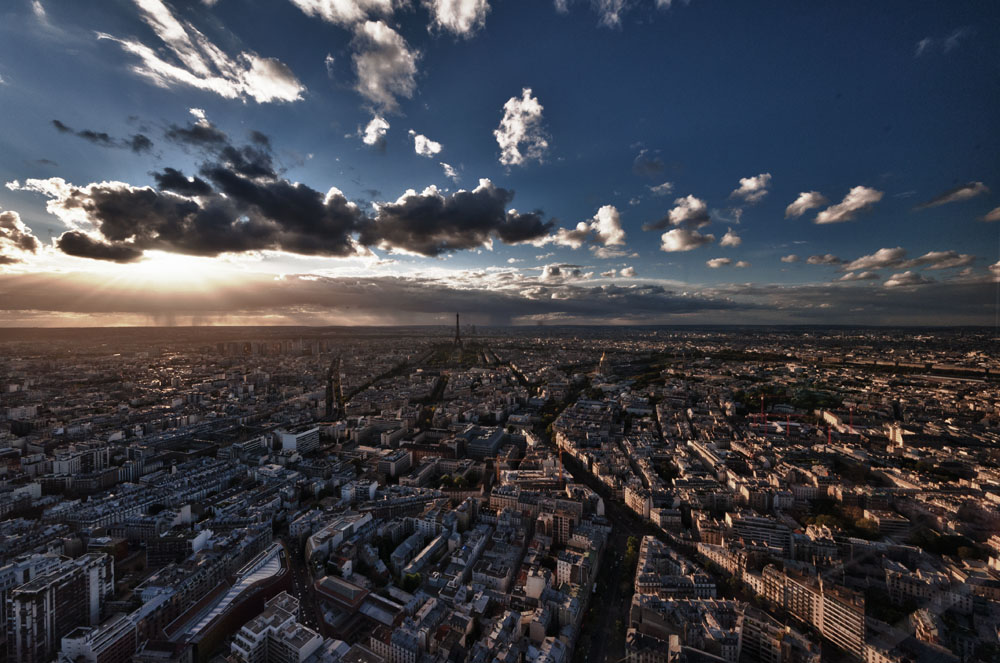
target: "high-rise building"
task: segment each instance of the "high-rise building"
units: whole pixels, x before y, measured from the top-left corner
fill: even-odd
[[[7,629],[8,661],[20,663],[40,663],[51,660],[59,648],[61,639],[79,626],[96,625],[100,620],[101,601],[113,590],[114,581],[112,559],[105,554],[90,553],[73,560],[65,560],[55,568],[16,588],[10,593]]]

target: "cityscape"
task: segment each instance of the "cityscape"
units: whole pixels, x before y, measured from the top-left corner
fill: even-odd
[[[112,0],[0,0],[0,663],[1000,663],[1000,3],[995,0]]]
[[[703,328],[478,328],[456,319],[455,328],[176,328],[4,331],[0,346],[1,576],[7,660],[28,662],[295,661],[311,663],[497,661],[535,662],[991,661],[1000,653],[1000,424],[996,386],[1000,360],[980,350],[995,341],[986,330]]]

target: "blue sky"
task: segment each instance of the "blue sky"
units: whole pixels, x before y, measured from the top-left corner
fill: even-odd
[[[461,306],[482,322],[993,324],[1000,243],[1000,23],[995,2],[735,2],[640,0],[263,0],[77,2],[13,0],[0,9],[0,179],[0,282],[9,324],[216,322],[435,322]],[[180,190],[165,183],[167,168],[201,180],[203,191]],[[156,292],[153,304],[125,292],[120,284],[146,280]],[[237,282],[270,295],[231,297]],[[252,172],[232,160],[237,152],[257,166]],[[198,293],[180,274],[203,276]],[[208,144],[196,136],[198,127],[215,136]]]

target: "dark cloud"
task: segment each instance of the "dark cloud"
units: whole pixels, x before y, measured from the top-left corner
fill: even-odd
[[[130,149],[137,154],[150,151],[153,146],[152,141],[146,136],[142,134],[135,134],[131,138],[119,140],[107,133],[88,129],[76,130],[57,119],[53,119],[51,123],[59,133],[71,134],[97,145],[110,148],[123,148]]]
[[[164,135],[167,139],[180,144],[200,148],[214,148],[228,145],[229,141],[228,136],[222,131],[207,122],[199,122],[185,126],[181,126],[173,124],[169,125]]]
[[[22,222],[18,213],[11,211],[0,212],[0,249],[4,246],[12,247],[19,251],[33,253],[38,250],[40,244],[29,228]]]
[[[665,170],[665,165],[663,161],[660,157],[646,149],[642,149],[633,161],[632,170],[635,175],[643,177],[655,177],[661,174]]]
[[[213,191],[211,186],[206,182],[200,178],[196,177],[187,178],[181,171],[168,167],[161,172],[156,172],[152,173],[159,189],[165,191],[171,191],[178,194],[188,196],[193,196],[208,195]]]
[[[380,205],[376,217],[362,232],[360,240],[365,245],[405,250],[427,256],[437,256],[451,251],[477,248],[486,244],[495,237],[507,243],[524,243],[544,237],[553,226],[552,222],[543,222],[539,212],[524,214],[505,211],[515,195],[513,191],[495,186],[485,178],[474,191],[461,190],[445,197],[435,187],[420,193],[410,192],[397,202]]]
[[[22,260],[13,256],[6,255],[4,254],[0,254],[0,265],[6,265],[15,264],[23,262]]]
[[[256,130],[251,130],[250,135],[251,141],[258,145],[264,149],[270,151],[271,149],[271,142],[269,137],[265,134]]]
[[[153,144],[152,140],[143,134],[134,134],[128,141],[128,145],[131,150],[137,154],[148,152],[152,150]]]
[[[151,173],[157,188],[132,186],[122,183],[99,183],[67,188],[63,182],[32,180],[23,186],[50,196],[50,209],[73,228],[82,214],[97,231],[67,235],[57,245],[70,254],[120,262],[134,259],[144,250],[158,250],[210,257],[221,253],[275,250],[307,255],[348,256],[363,252],[365,247],[376,246],[430,256],[484,246],[495,240],[512,245],[544,239],[554,225],[539,211],[521,213],[507,209],[515,194],[484,179],[476,189],[445,195],[432,187],[419,194],[411,191],[395,202],[378,205],[373,218],[334,187],[325,193],[282,178],[274,163],[268,136],[252,132],[249,145],[234,145],[226,134],[202,120],[185,127],[173,125],[165,133],[170,140],[195,148],[205,156],[196,177],[170,167]]]
[[[142,255],[142,251],[121,243],[114,244],[97,241],[78,231],[69,231],[57,238],[57,247],[65,253],[72,256],[124,263],[138,261]]]

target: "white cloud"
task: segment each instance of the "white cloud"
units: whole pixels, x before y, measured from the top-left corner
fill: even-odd
[[[919,57],[922,55],[933,45],[934,41],[931,37],[925,37],[917,42],[915,53],[915,57]]]
[[[815,255],[809,256],[807,259],[807,263],[813,265],[838,265],[843,263],[843,260],[836,256],[828,253],[829,254]]]
[[[626,0],[592,0],[595,9],[599,15],[599,24],[606,27],[613,28],[620,27],[621,21],[621,16],[625,9],[626,5]]]
[[[332,79],[334,76],[334,68],[336,60],[332,54],[328,53],[327,54],[324,59],[324,65],[327,72],[328,77]]]
[[[410,49],[403,37],[382,21],[368,21],[357,25],[352,43],[356,50],[351,57],[357,77],[356,90],[377,107],[386,111],[398,111],[398,97],[411,98],[416,88],[415,79],[420,52]]]
[[[672,182],[667,181],[655,186],[650,186],[649,188],[651,192],[655,195],[666,195],[672,192],[674,187]]]
[[[904,262],[902,265],[905,268],[924,266],[928,269],[937,270],[968,266],[974,262],[975,256],[968,254],[960,254],[953,250],[947,251],[931,251],[919,257]]]
[[[706,260],[706,265],[712,269],[717,269],[725,266],[732,265],[732,258],[722,257]]]
[[[931,280],[915,272],[909,271],[904,271],[906,272],[894,274],[884,282],[883,286],[887,288],[915,286],[934,282]]]
[[[906,251],[901,247],[893,248],[881,248],[873,254],[863,256],[852,261],[844,265],[843,271],[870,270],[896,266],[901,264],[902,259],[906,256]]]
[[[809,192],[801,192],[796,200],[787,206],[785,213],[785,218],[799,217],[809,210],[827,205],[830,201],[818,191],[811,191]]]
[[[883,198],[883,192],[864,186],[857,186],[852,188],[841,202],[822,211],[817,215],[815,223],[824,224],[851,221],[856,217],[857,213],[868,209]]]
[[[384,144],[385,136],[387,132],[390,128],[390,124],[383,117],[375,115],[368,123],[360,134],[364,143],[371,146],[378,146]]]
[[[636,275],[636,269],[632,266],[628,266],[620,269],[620,276],[628,278],[634,278]]]
[[[508,265],[509,264],[514,264],[518,263],[523,262],[523,259],[520,259],[512,257],[507,260]]]
[[[568,4],[569,0],[554,0],[554,4],[555,10],[559,13],[568,13]]]
[[[452,180],[453,182],[458,183],[460,177],[456,169],[447,163],[443,162],[440,162],[445,176]]]
[[[617,270],[613,269],[600,273],[600,276],[606,278],[613,278],[617,275]]]
[[[736,247],[742,244],[742,239],[730,227],[721,239],[719,243],[721,247]]]
[[[344,26],[349,26],[364,20],[371,16],[388,16],[402,3],[395,0],[290,0],[307,15],[318,17],[328,22]]]
[[[486,16],[490,9],[488,0],[423,0],[423,6],[430,11],[432,18],[432,28],[447,30],[457,35],[469,37],[485,25]]]
[[[591,228],[594,232],[599,243],[604,246],[619,246],[625,243],[626,234],[622,227],[619,212],[613,205],[604,205],[598,211],[593,218],[591,224]]]
[[[688,196],[675,199],[675,206],[668,213],[669,220],[672,225],[678,226],[682,225],[696,228],[700,228],[708,224],[710,221],[705,201],[689,194]]]
[[[621,257],[627,254],[622,250],[613,247],[622,247],[625,243],[626,234],[621,224],[620,213],[614,205],[603,205],[590,220],[579,222],[574,229],[559,228],[555,234],[546,239],[558,245],[578,249],[590,242],[596,243],[591,248],[596,257],[603,259]]]
[[[985,216],[981,217],[983,221],[990,222],[1000,221],[1000,206],[988,212]]]
[[[740,186],[731,193],[731,197],[741,198],[749,203],[756,203],[766,196],[771,182],[772,176],[768,173],[762,173],[756,176],[745,178],[741,178],[739,181]]]
[[[864,280],[875,280],[880,278],[877,273],[870,271],[864,271],[860,272],[850,272],[835,280],[839,282],[844,282]]]
[[[140,62],[132,67],[133,71],[161,87],[168,88],[180,84],[214,92],[228,99],[253,99],[259,103],[300,100],[305,88],[286,65],[275,59],[262,57],[250,51],[242,52],[235,58],[228,55],[190,24],[177,20],[161,0],[135,0],[143,19],[166,46],[172,61],[160,55],[158,51],[136,40],[121,39],[99,32],[98,38],[112,41],[118,44],[128,53],[138,58]]]
[[[989,193],[989,189],[983,182],[975,181],[951,189],[922,204],[918,205],[915,209],[920,210],[935,207],[946,204],[968,200],[975,197]]]
[[[531,88],[523,88],[521,97],[511,97],[504,105],[504,114],[499,126],[493,133],[501,150],[500,163],[506,166],[522,165],[530,161],[542,161],[549,147],[547,136],[542,123],[543,107],[536,98],[532,96]]]
[[[751,265],[752,264],[746,261],[740,260],[735,263],[734,267],[739,268],[741,269],[750,267]]]
[[[669,231],[661,235],[661,250],[665,252],[674,252],[689,251],[708,244],[715,240],[714,234],[702,234],[696,231],[685,228],[678,228]]]
[[[203,109],[195,107],[189,108],[189,113],[196,118],[196,123],[200,125],[204,125],[207,121],[206,113]]]
[[[1000,259],[998,262],[993,264],[988,267],[989,271],[992,273],[996,280],[1000,281]]]
[[[786,263],[795,263],[799,261],[799,257],[795,254],[791,254],[781,257],[781,262]]]
[[[32,10],[38,20],[44,23],[47,23],[48,17],[45,9],[43,5],[40,0],[32,0]]]
[[[412,137],[414,141],[414,147],[415,153],[421,156],[432,158],[442,150],[442,145],[438,142],[432,140],[421,134],[417,134],[414,130],[409,130],[408,135]]]

